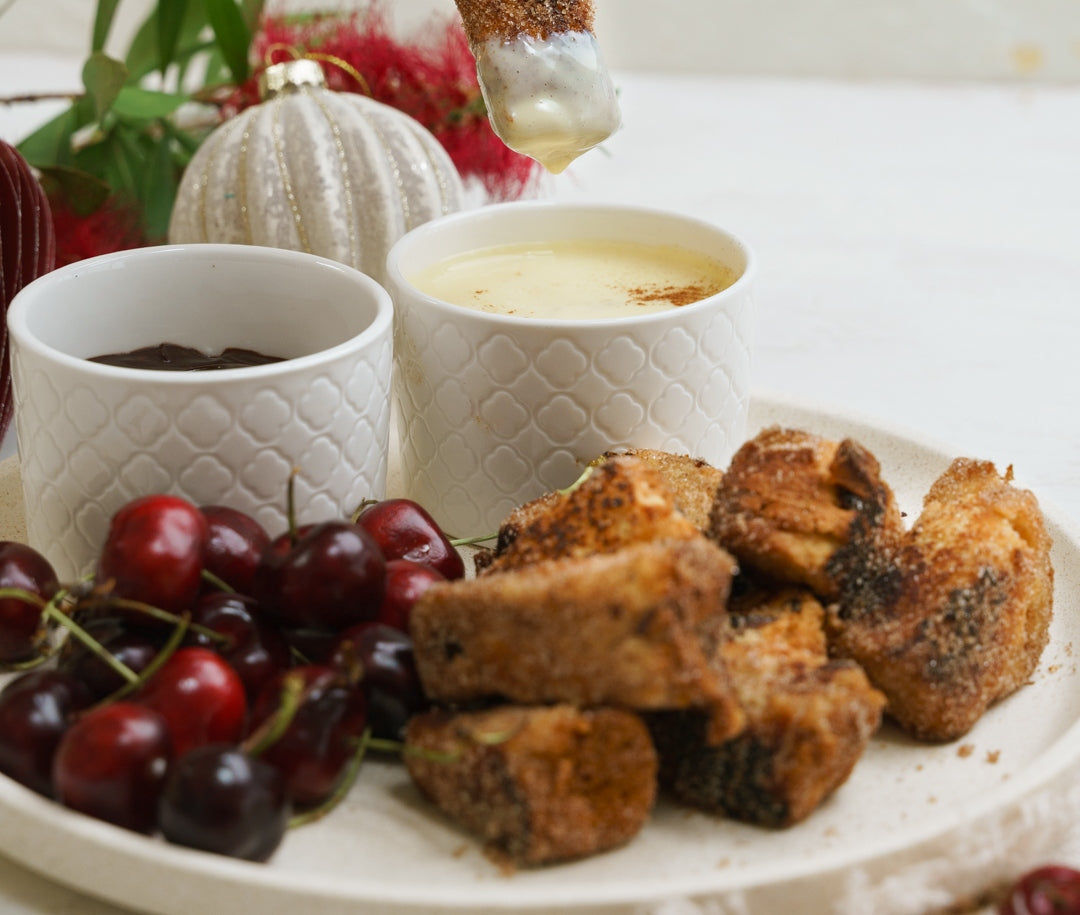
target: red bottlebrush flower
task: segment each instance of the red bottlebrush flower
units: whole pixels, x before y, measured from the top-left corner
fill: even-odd
[[[297,19],[281,16],[267,18],[253,43],[253,52],[268,65],[299,56],[313,57],[322,61],[330,90],[362,93],[411,115],[440,141],[464,178],[478,180],[492,200],[519,198],[535,187],[539,164],[505,146],[491,128],[479,86],[475,64],[461,23],[452,19],[432,24],[430,33],[414,44],[394,38],[381,2],[375,2],[365,11],[346,15],[318,14]],[[222,111],[228,116],[258,102],[257,75],[229,97]]]
[[[60,266],[98,255],[138,247],[148,243],[142,234],[140,218],[137,209],[114,198],[107,201],[92,213],[85,215],[78,214],[63,197],[55,195],[50,198],[56,237],[56,266]]]

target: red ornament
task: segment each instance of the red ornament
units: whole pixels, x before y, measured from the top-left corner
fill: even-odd
[[[49,204],[42,188],[26,161],[12,145],[0,140],[0,320],[0,409],[0,440],[5,435],[12,417],[13,405],[11,386],[10,355],[7,343],[6,315],[8,306],[19,290],[32,280],[53,269],[55,261],[55,237]]]

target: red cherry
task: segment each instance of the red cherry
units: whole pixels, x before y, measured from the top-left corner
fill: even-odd
[[[1008,896],[999,909],[999,915],[1080,915],[1080,871],[1063,865],[1052,864],[1035,869],[1022,876],[1012,887]]]
[[[447,580],[436,568],[407,559],[391,559],[386,562],[386,591],[377,616],[378,620],[403,632],[408,632],[409,617],[413,606],[422,594],[434,583]]]
[[[146,603],[177,614],[189,608],[199,592],[204,551],[208,537],[208,524],[201,511],[186,500],[170,495],[159,494],[136,499],[123,506],[112,518],[107,538],[98,562],[97,577],[98,582],[114,581],[114,592],[119,596]]]
[[[247,706],[244,686],[239,676],[221,656],[209,649],[198,647],[186,647],[178,650],[154,673],[135,697],[138,703],[159,713],[166,722],[175,755],[179,757],[196,747],[211,743],[236,742],[242,737],[246,726]]]
[[[305,697],[284,734],[263,751],[260,757],[283,772],[291,797],[298,806],[316,805],[330,797],[342,778],[367,723],[366,704],[363,693],[339,670],[325,665],[304,665],[276,678],[265,687],[256,703],[252,718],[254,727],[261,725],[282,707],[284,677],[297,676],[302,683]]]
[[[8,682],[0,693],[0,771],[29,788],[43,795],[52,796],[52,766],[54,754],[75,713],[90,704],[91,696],[84,684],[70,674],[52,669],[41,669],[25,673]]]
[[[339,637],[331,662],[353,679],[359,678],[359,684],[367,700],[369,721],[373,736],[402,740],[408,719],[427,706],[415,664],[413,644],[408,635],[396,628],[380,622],[366,622],[349,628]]]
[[[372,534],[387,559],[408,559],[434,567],[447,579],[458,579],[464,577],[464,560],[432,517],[422,506],[411,500],[398,498],[379,501],[365,508],[358,517],[358,523]]]
[[[284,778],[280,771],[262,759],[248,757],[240,749],[227,745],[209,745],[197,749],[176,760],[171,768],[161,799],[160,824],[163,835],[169,842],[252,861],[266,861],[278,846],[286,831],[291,809]]]
[[[0,588],[14,588],[29,592],[46,602],[53,597],[58,587],[57,577],[50,563],[33,548],[14,541],[2,541],[0,545]],[[0,662],[24,660],[34,655],[40,638],[42,607],[31,601],[16,596],[0,598]]]
[[[206,570],[221,579],[236,591],[245,594],[252,594],[255,571],[260,557],[270,542],[270,537],[262,525],[249,515],[227,506],[210,505],[200,508],[208,523],[208,539],[204,555],[204,565]]]
[[[382,599],[385,587],[385,560],[375,540],[359,525],[343,521],[329,521],[310,526],[299,531],[294,539],[287,534],[277,538],[263,554],[256,575],[256,595],[261,605],[289,626],[319,630],[339,630],[360,621],[374,618]]]
[[[171,747],[166,721],[153,709],[132,702],[118,701],[92,710],[73,724],[60,741],[53,763],[53,778],[56,796],[61,803],[75,810],[139,832],[150,833],[156,828],[158,801],[171,757]]]
[[[290,646],[281,631],[261,616],[257,603],[253,598],[238,593],[212,592],[200,598],[193,608],[191,622],[225,637],[227,641],[221,642],[199,634],[191,635],[191,642],[213,650],[222,656],[242,679],[249,701],[253,701],[262,687],[272,676],[292,665]]]

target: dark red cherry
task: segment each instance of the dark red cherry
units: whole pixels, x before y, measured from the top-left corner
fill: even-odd
[[[149,604],[172,613],[180,613],[190,607],[200,589],[203,555],[208,536],[208,524],[202,512],[188,501],[171,495],[157,494],[133,500],[118,510],[111,520],[109,531],[98,562],[97,579],[99,583],[113,581],[115,595]]]
[[[291,808],[282,772],[264,760],[250,757],[237,747],[217,744],[200,747],[177,759],[171,767],[160,801],[159,823],[163,836],[170,842],[206,851],[253,861],[266,861],[279,845],[288,826]]]
[[[93,709],[73,723],[61,739],[53,761],[53,779],[56,798],[64,805],[86,814],[132,830],[149,833],[156,829],[158,802],[171,756],[171,746],[166,721],[153,709],[131,702],[119,701]]]
[[[281,737],[262,752],[260,758],[281,770],[285,777],[288,790],[295,804],[302,807],[315,805],[329,798],[341,780],[367,724],[366,705],[363,693],[337,669],[322,665],[304,665],[282,675],[267,685],[257,701],[253,713],[253,725],[257,727],[281,710],[284,677],[296,677],[301,682],[305,697],[290,724]]]
[[[2,541],[0,545],[0,588],[20,589],[36,596],[42,603],[17,596],[0,597],[0,662],[9,662],[27,659],[35,656],[42,634],[42,605],[53,597],[58,587],[57,577],[50,563],[38,552],[29,546],[13,541]]]
[[[435,568],[409,559],[391,559],[386,562],[386,589],[377,617],[379,621],[408,633],[409,618],[413,606],[420,596],[433,584],[447,579]]]
[[[385,590],[385,560],[375,540],[359,525],[343,521],[329,521],[314,525],[300,532],[294,541],[288,534],[277,538],[264,553],[256,573],[256,595],[260,604],[290,627],[330,630],[339,630],[360,621],[375,618]]]
[[[357,522],[372,534],[387,559],[408,559],[435,567],[446,579],[457,579],[464,576],[464,560],[432,517],[422,506],[411,500],[399,498],[379,501],[362,510]]]
[[[255,570],[262,554],[270,542],[270,537],[262,525],[248,514],[226,506],[210,505],[202,506],[201,510],[208,523],[208,538],[204,556],[204,565],[206,570],[222,580],[236,591],[248,595],[253,593]]]
[[[243,683],[239,676],[223,658],[213,651],[200,647],[185,647],[177,650],[150,678],[135,697],[138,703],[159,713],[166,722],[175,755],[180,756],[197,747],[211,743],[231,743],[239,741],[245,731],[247,720],[247,701]]]
[[[397,740],[402,738],[407,720],[425,707],[426,702],[416,669],[412,642],[408,635],[398,629],[379,622],[370,622],[351,627],[340,636],[331,662],[359,682],[368,704],[368,720],[374,736]]]
[[[1080,871],[1064,865],[1049,864],[1030,871],[1017,880],[999,909],[999,915],[1080,915]]]
[[[264,684],[277,673],[291,666],[292,658],[289,645],[280,629],[261,616],[256,600],[238,593],[212,592],[202,596],[193,607],[191,622],[203,629],[212,631],[223,637],[224,641],[214,639],[207,635],[193,633],[190,637],[191,643],[214,650],[223,657],[242,679],[249,701],[253,701]]]
[[[49,797],[53,795],[52,768],[54,754],[75,713],[89,705],[91,697],[84,684],[70,674],[53,669],[39,669],[18,676],[6,684],[0,694],[0,771],[32,790]]]

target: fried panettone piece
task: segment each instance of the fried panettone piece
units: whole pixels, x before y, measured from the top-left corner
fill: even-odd
[[[647,728],[635,713],[613,709],[578,710],[565,704],[548,707],[503,706],[476,712],[431,711],[412,718],[407,728],[404,761],[418,789],[458,824],[481,839],[489,849],[519,865],[535,866],[586,856],[614,848],[632,839],[646,822],[655,800],[657,759]]]
[[[724,472],[704,461],[684,454],[677,454],[655,449],[638,449],[632,448],[622,452],[606,452],[604,458],[609,459],[620,454],[638,459],[659,472],[673,495],[675,506],[682,515],[698,528],[703,530],[709,527],[711,509]]]
[[[769,427],[745,443],[734,456],[719,485],[711,517],[711,535],[745,566],[769,574],[784,582],[809,586],[824,601],[838,598],[847,582],[865,577],[890,558],[892,548],[903,532],[902,517],[890,487],[882,480],[877,459],[854,440],[831,441],[801,430]]]
[[[807,591],[787,591],[772,596],[767,603],[750,611],[730,615],[735,635],[720,648],[747,718],[743,732],[720,745],[709,745],[703,715],[694,711],[656,713],[646,716],[661,758],[661,783],[685,804],[762,826],[785,827],[803,820],[845,782],[881,721],[884,697],[872,687],[862,670],[851,662],[829,660],[823,628],[824,609]]]
[[[520,507],[509,515],[501,526],[494,554],[478,570],[479,575],[519,568],[543,560],[611,552],[629,543],[661,539],[697,537],[700,530],[677,509],[674,494],[660,471],[646,461],[634,457],[618,455],[605,459],[593,466],[578,484],[566,491],[547,494]]]
[[[713,662],[718,644],[727,634],[725,605],[736,564],[727,553],[699,533],[692,539],[636,543],[612,553],[542,561],[510,572],[436,584],[424,593],[411,610],[410,627],[417,669],[426,695],[437,703],[459,703],[494,697],[523,704],[565,702],[581,706],[610,705],[639,710],[709,705],[717,738],[737,731],[742,718],[724,670]]]
[[[991,462],[959,458],[938,478],[925,497],[922,512],[905,539],[893,571],[868,580],[829,615],[829,637],[833,653],[855,659],[888,698],[888,714],[915,737],[943,742],[964,735],[991,704],[1013,692],[1031,677],[1047,641],[1052,612],[1053,572],[1050,554],[1051,540],[1034,494],[1012,485],[1011,469],[1003,478]]]

